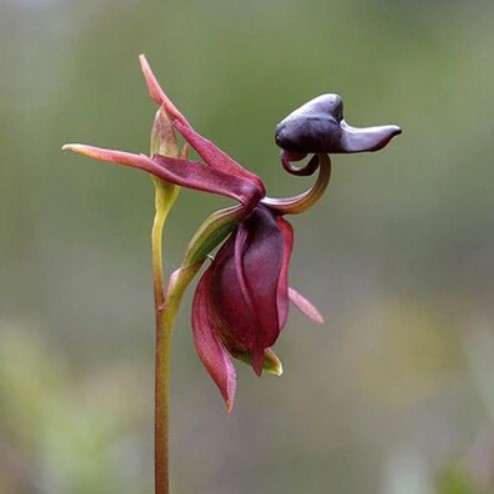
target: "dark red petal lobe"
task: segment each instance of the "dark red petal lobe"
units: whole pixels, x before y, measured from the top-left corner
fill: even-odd
[[[288,272],[291,255],[293,247],[293,228],[283,217],[279,216],[276,219],[277,224],[283,237],[283,256],[277,290],[277,302],[280,331],[285,326],[288,315],[289,300],[288,293]]]
[[[101,161],[115,163],[139,169],[171,183],[196,190],[208,192],[233,198],[243,204],[247,212],[255,206],[261,198],[259,190],[251,181],[216,170],[190,160],[167,157],[156,155],[152,158],[143,155],[79,144],[65,144],[62,149],[72,151]]]
[[[227,347],[240,345],[251,350],[253,345],[253,339],[258,323],[250,293],[246,288],[243,271],[239,274],[235,261],[235,250],[244,248],[245,235],[239,235],[239,228],[235,233],[231,236],[218,252],[211,267],[213,274],[211,282],[211,302],[214,307],[214,312],[220,321],[222,334],[222,339],[228,342]]]
[[[257,375],[261,375],[264,359],[264,348],[262,344],[262,332],[261,323],[253,295],[249,286],[243,264],[244,260],[245,247],[249,234],[248,230],[244,224],[240,224],[238,230],[235,240],[234,253],[234,260],[235,270],[241,292],[247,307],[251,309],[254,317],[254,325],[250,328],[254,329],[251,334],[252,366]]]
[[[238,163],[213,143],[199,134],[190,126],[177,119],[174,123],[175,128],[203,159],[207,165],[222,172],[243,178],[249,180],[258,187],[263,197],[266,191],[263,183],[259,177],[245,169]]]
[[[240,343],[253,353],[253,369],[260,375],[264,359],[264,349],[273,345],[280,332],[277,303],[278,285],[283,257],[283,236],[271,211],[264,207],[257,207],[251,215],[241,223],[237,232],[221,249],[214,263],[214,273],[212,281],[214,296],[212,300],[216,314],[220,317],[223,330],[228,337]]]
[[[236,372],[230,358],[217,336],[212,322],[213,318],[212,309],[209,298],[210,283],[212,271],[210,267],[204,274],[199,282],[194,296],[192,314],[192,325],[194,345],[201,360],[212,378],[218,387],[225,401],[229,413],[233,406],[236,388]]]
[[[161,166],[163,178],[168,181],[173,183],[197,190],[209,192],[233,198],[241,202],[248,210],[258,203],[261,198],[259,190],[251,181],[240,177],[228,174],[216,169],[210,168],[193,161],[166,157],[159,155],[155,155],[151,159]]]
[[[167,157],[156,155],[152,158],[142,155],[79,144],[65,144],[62,149],[72,151],[101,161],[115,163],[139,169],[171,183],[196,190],[208,192],[233,198],[243,204],[247,213],[258,203],[261,198],[259,190],[251,181],[235,176],[229,175],[190,160]]]

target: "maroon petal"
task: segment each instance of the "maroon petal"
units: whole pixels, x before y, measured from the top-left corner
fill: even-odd
[[[215,313],[220,317],[223,330],[229,338],[239,342],[253,353],[253,367],[257,374],[261,373],[264,360],[264,349],[273,345],[277,338],[280,330],[277,304],[278,284],[283,258],[283,236],[271,211],[264,207],[257,207],[252,214],[241,223],[237,232],[221,249],[214,263],[214,277],[211,283],[215,293],[212,302],[215,307]]]
[[[282,266],[284,251],[284,239],[274,215],[268,208],[258,207],[251,216],[244,221],[242,225],[248,233],[248,238],[242,261],[243,268],[248,286],[254,302],[255,309],[261,325],[262,333],[261,341],[264,349],[273,345],[279,333],[279,328],[277,304],[278,282]]]
[[[283,236],[283,256],[277,290],[277,302],[280,331],[285,326],[288,315],[289,298],[288,293],[288,272],[291,255],[293,247],[293,228],[285,219],[280,216],[275,219]]]
[[[72,151],[101,161],[115,163],[142,170],[171,183],[196,190],[208,192],[233,198],[243,204],[247,211],[253,208],[259,201],[261,197],[258,188],[248,180],[226,174],[218,170],[214,170],[194,161],[155,155],[152,159],[146,156],[120,151],[105,149],[87,145],[75,144],[66,144],[62,149]]]
[[[213,274],[211,285],[212,291],[211,302],[214,307],[214,313],[218,317],[221,330],[221,337],[226,347],[230,349],[243,348],[253,353],[254,342],[259,325],[251,294],[248,288],[241,263],[243,251],[246,239],[245,231],[237,230],[227,241],[218,252],[211,267]]]
[[[230,358],[217,336],[214,328],[211,322],[212,310],[209,299],[209,293],[211,276],[212,272],[208,269],[199,282],[194,296],[192,314],[192,328],[194,344],[197,352],[201,360],[211,377],[218,387],[225,401],[229,413],[233,407],[236,388],[236,372]]]
[[[151,158],[162,167],[164,178],[173,183],[197,190],[209,192],[233,198],[240,202],[249,210],[257,204],[262,197],[258,188],[250,181],[241,177],[228,174],[216,169],[210,168],[190,160],[178,159],[156,155]]]
[[[161,178],[162,170],[163,168],[146,156],[141,154],[136,154],[122,151],[96,147],[95,146],[80,144],[65,144],[61,149],[65,151],[69,150],[96,160],[118,164],[142,170]]]
[[[175,127],[196,152],[200,155],[207,165],[222,172],[249,180],[259,188],[260,193],[264,196],[266,191],[263,183],[259,177],[245,169],[233,159],[213,143],[199,134],[190,125],[189,126],[178,120],[174,122]]]
[[[180,112],[166,95],[160,86],[144,54],[140,54],[139,59],[141,67],[151,99],[156,102],[159,106],[163,106],[170,117],[174,120],[178,120],[189,126],[189,124],[187,120]]]

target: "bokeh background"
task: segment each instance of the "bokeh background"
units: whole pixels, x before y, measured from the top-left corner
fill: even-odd
[[[195,355],[190,334],[190,295],[185,301],[174,338],[172,422],[172,481],[174,494],[327,494],[485,494],[494,492],[494,66],[493,1],[318,0],[0,0],[0,494],[149,494],[152,490],[153,315],[149,235],[153,212],[153,188],[146,174],[95,162],[59,151],[64,142],[82,142],[146,153],[155,107],[148,97],[137,63],[138,54],[144,51],[167,92],[197,128],[265,180],[273,197],[300,192],[312,182],[282,172],[273,140],[275,124],[297,106],[320,93],[337,92],[344,96],[346,119],[354,125],[400,123],[405,133],[376,155],[335,156],[332,184],[323,201],[307,214],[293,219],[296,234],[291,283],[320,307],[327,321],[323,327],[314,326],[294,311],[276,349],[285,364],[285,376],[257,378],[248,367],[239,364],[239,390],[235,411],[228,417],[218,393]],[[177,267],[186,241],[208,212],[229,202],[185,190],[169,222],[166,240],[167,270]]]

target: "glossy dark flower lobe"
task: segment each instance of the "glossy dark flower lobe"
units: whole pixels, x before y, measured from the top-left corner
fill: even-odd
[[[381,149],[395,136],[402,132],[398,126],[390,125],[362,128],[352,127],[346,123],[343,117],[343,103],[341,97],[335,94],[324,94],[309,101],[291,113],[277,125],[275,133],[275,142],[286,152],[288,161],[296,161],[311,153],[352,153],[368,151],[375,151]]]
[[[276,341],[287,320],[289,297],[292,293],[295,299],[306,302],[296,306],[318,322],[322,322],[322,318],[314,307],[293,290],[288,289],[288,268],[293,245],[293,231],[291,225],[281,216],[261,204],[239,223],[236,230],[222,246],[211,265],[205,272],[198,285],[194,299],[192,320],[194,340],[198,354],[223,395],[229,409],[233,405],[235,372],[228,355],[249,362],[258,375],[272,363],[273,355],[270,348]]]

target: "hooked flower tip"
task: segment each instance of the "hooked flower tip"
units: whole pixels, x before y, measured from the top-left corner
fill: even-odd
[[[61,149],[63,151],[68,151],[72,150],[75,151],[75,148],[79,145],[75,144],[70,144],[70,143],[68,144],[64,144]]]

